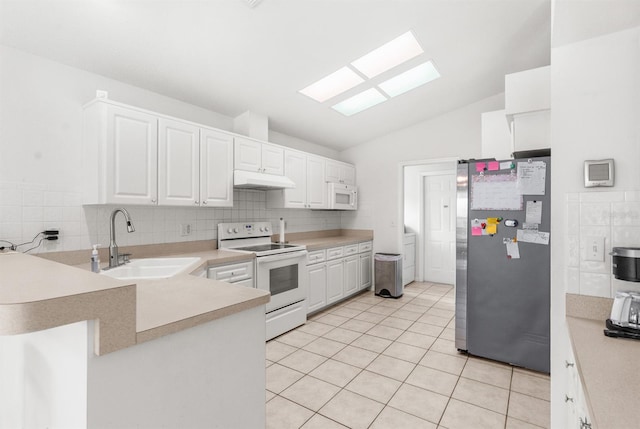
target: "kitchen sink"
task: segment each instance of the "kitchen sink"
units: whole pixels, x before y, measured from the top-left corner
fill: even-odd
[[[181,272],[191,265],[199,261],[202,258],[194,257],[190,257],[182,258],[179,257],[175,258],[155,258],[135,259],[126,264],[114,268],[101,271],[102,275],[124,280],[139,279],[150,279],[169,278]]]

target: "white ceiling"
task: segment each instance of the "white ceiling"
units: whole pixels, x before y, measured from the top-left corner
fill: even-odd
[[[361,143],[504,91],[504,74],[550,64],[550,0],[263,0],[253,9],[244,0],[0,0],[0,43],[156,92],[233,117],[249,110],[268,116],[271,129],[339,150]],[[322,104],[298,93],[301,89],[410,29],[424,49],[424,54],[374,79],[375,83],[432,58],[443,77],[435,81],[351,117],[344,117],[329,107],[367,88],[361,85]]]
[[[554,26],[552,34],[552,46],[556,47],[586,39],[591,38],[637,26],[640,24],[640,0],[556,0],[553,15]]]

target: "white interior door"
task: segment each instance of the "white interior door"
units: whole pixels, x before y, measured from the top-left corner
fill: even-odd
[[[424,197],[425,205],[424,228],[425,234],[424,253],[424,273],[426,281],[450,284],[454,284],[455,278],[455,204],[456,190],[454,173],[425,176]]]

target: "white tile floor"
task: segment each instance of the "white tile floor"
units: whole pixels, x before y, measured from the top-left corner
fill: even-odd
[[[399,299],[382,299],[368,291],[310,318],[306,324],[267,343],[267,428],[281,429],[294,428],[394,428],[447,428],[498,428],[505,429],[548,428],[550,424],[550,376],[458,353],[454,345],[454,295],[452,286],[414,282],[405,288],[404,296]]]

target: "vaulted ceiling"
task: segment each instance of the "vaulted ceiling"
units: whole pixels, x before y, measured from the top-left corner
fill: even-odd
[[[419,122],[504,91],[504,75],[550,64],[551,0],[262,0],[251,8],[249,0],[0,0],[0,43],[168,96],[233,117],[249,110],[267,116],[273,130],[340,150]],[[424,51],[421,55],[322,104],[299,93],[301,89],[407,31],[412,31]],[[339,114],[330,106],[427,60],[433,60],[442,76],[438,79],[350,117]]]

